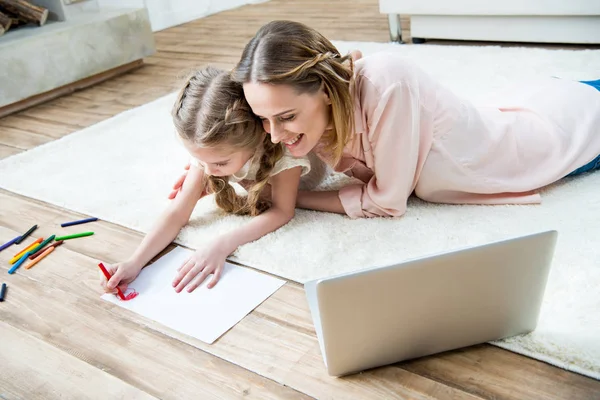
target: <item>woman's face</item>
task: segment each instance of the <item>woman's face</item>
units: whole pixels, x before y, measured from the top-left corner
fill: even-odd
[[[292,86],[284,84],[248,83],[243,85],[245,96],[254,113],[262,119],[265,131],[269,133],[273,143],[282,142],[289,150],[292,155],[296,157],[306,156],[317,144],[326,130],[331,129],[330,116],[330,107],[331,103],[329,98],[322,89],[312,94],[308,93],[298,94]]]

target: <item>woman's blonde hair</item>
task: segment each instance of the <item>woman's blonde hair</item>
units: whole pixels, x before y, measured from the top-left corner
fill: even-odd
[[[330,154],[330,162],[337,164],[342,156],[343,150],[354,130],[353,108],[354,104],[351,89],[353,78],[353,63],[350,55],[342,56],[329,40],[315,30],[301,23],[290,21],[273,21],[261,27],[252,40],[246,45],[240,61],[232,72],[234,80],[243,84],[253,82],[291,85],[299,93],[315,93],[322,88],[331,100],[332,117],[334,128],[331,134],[323,135],[323,150]]]
[[[261,122],[252,112],[244,97],[242,86],[232,80],[229,72],[211,67],[207,67],[191,74],[181,90],[172,110],[172,116],[176,130],[181,137],[197,146],[207,148],[226,148],[234,151],[250,150],[260,157],[260,166],[256,175],[256,182],[249,188],[247,197],[239,197],[229,182],[229,177],[207,176],[208,190],[214,193],[217,205],[227,212],[242,215],[257,215],[269,208],[269,204],[260,199],[260,194],[267,184],[273,167],[283,154],[283,147],[279,144],[273,144],[264,130]]]

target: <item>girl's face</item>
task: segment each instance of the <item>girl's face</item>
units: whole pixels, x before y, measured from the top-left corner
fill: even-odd
[[[276,85],[261,83],[247,83],[243,85],[245,96],[255,115],[262,119],[265,131],[269,133],[273,143],[282,142],[289,150],[292,155],[298,157],[307,155],[317,144],[326,130],[331,129],[330,116],[330,100],[326,93],[321,89],[317,92],[312,94],[306,93],[298,94],[292,86],[283,84]]]
[[[227,176],[232,175],[240,171],[247,162],[253,156],[254,152],[250,150],[245,150],[229,149],[225,147],[211,148],[200,147],[194,144],[184,141],[184,145],[191,156],[198,160],[198,161],[203,168],[205,173],[212,176]]]

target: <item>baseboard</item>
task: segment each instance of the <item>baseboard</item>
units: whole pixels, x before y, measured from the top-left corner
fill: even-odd
[[[68,94],[84,89],[138,68],[143,65],[143,58],[89,77],[54,89],[22,100],[15,103],[0,107],[0,119],[9,115],[43,103]]]

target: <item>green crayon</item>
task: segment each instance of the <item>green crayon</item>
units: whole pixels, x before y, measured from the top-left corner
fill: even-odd
[[[56,241],[73,239],[87,236],[90,236],[94,234],[94,232],[82,232],[84,233],[80,233],[58,237],[55,238]]]
[[[55,237],[55,235],[53,235],[51,236],[36,246],[36,247],[31,250],[30,251],[31,255],[35,254],[36,253],[40,250],[47,244],[52,241]]]

